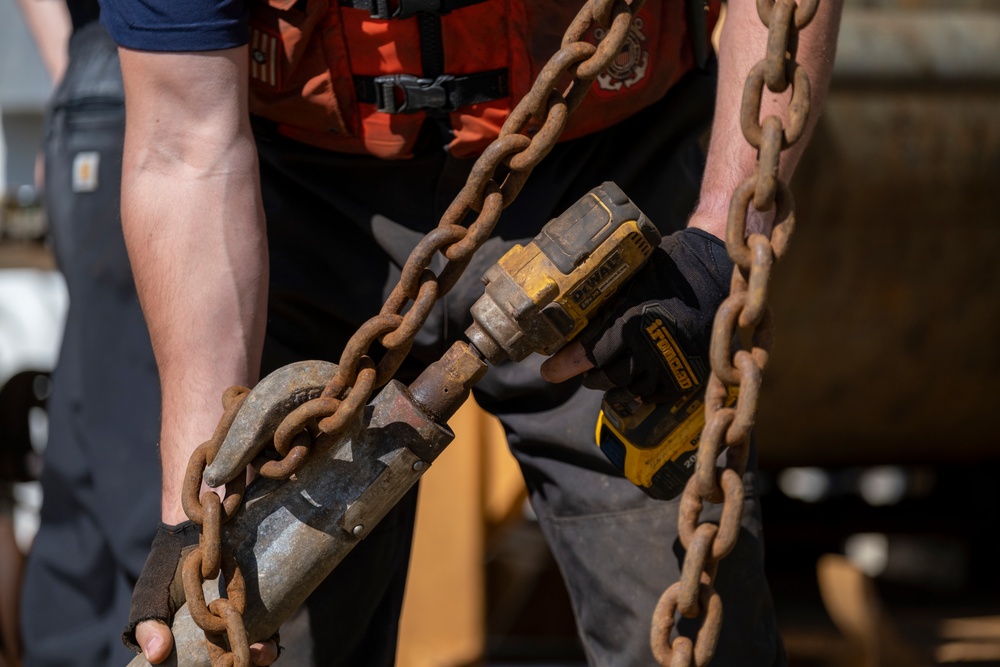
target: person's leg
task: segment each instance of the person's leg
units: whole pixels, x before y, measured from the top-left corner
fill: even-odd
[[[46,204],[59,266],[66,279],[71,302],[48,407],[50,429],[42,475],[43,501],[40,527],[29,556],[22,606],[27,667],[47,665],[120,666],[132,658],[119,637],[127,621],[132,587],[143,565],[159,515],[159,468],[156,449],[159,413],[159,392],[154,360],[132,280],[119,223],[119,183],[124,116],[116,47],[95,22],[72,37],[70,68],[53,102],[46,141]]]
[[[601,394],[580,387],[566,401],[545,400],[545,387],[532,397],[532,410],[524,410],[525,390],[538,370],[536,364],[518,367],[526,376],[516,384],[519,397],[513,401],[503,401],[507,381],[515,379],[512,370],[502,382],[485,379],[476,397],[499,415],[526,480],[537,519],[564,576],[588,663],[594,667],[655,666],[649,642],[651,615],[662,592],[679,578],[684,552],[677,535],[677,501],[654,501],[612,469],[594,443],[594,427]],[[768,587],[763,574],[761,523],[753,464],[744,479],[748,492],[741,534],[736,549],[721,563],[716,584],[725,606],[722,633],[713,665],[768,666],[784,664]],[[682,620],[679,631],[691,637],[698,631],[697,623]],[[718,508],[710,506],[703,518],[718,522]]]
[[[649,647],[650,618],[661,593],[678,578],[684,554],[677,535],[677,501],[665,502],[650,499],[613,469],[593,442],[601,395],[572,383],[556,388],[538,378],[539,357],[532,357],[519,364],[504,364],[490,372],[475,391],[480,404],[500,417],[524,476],[539,523],[565,578],[588,662],[596,667],[656,665]],[[513,227],[513,236],[530,237],[540,225],[604,180],[616,181],[665,235],[682,228],[695,203],[703,164],[702,140],[711,117],[715,79],[710,73],[690,75],[664,100],[610,131],[558,146],[537,169],[499,227],[503,236]],[[735,551],[720,565],[717,584],[725,606],[722,635],[713,665],[770,666],[785,662],[776,628],[769,591],[763,573],[763,555],[754,468],[746,475],[747,492],[742,535]],[[459,320],[478,293],[465,279],[452,296],[450,315]],[[488,251],[470,270],[474,279],[492,260]],[[682,621],[680,631],[691,635],[697,628]],[[706,519],[717,519],[717,507],[706,512]],[[493,239],[489,243],[507,247],[510,243]],[[536,226],[518,229],[529,220]]]

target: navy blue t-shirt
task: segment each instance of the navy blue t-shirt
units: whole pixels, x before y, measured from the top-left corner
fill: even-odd
[[[101,0],[101,20],[113,39],[120,45],[131,49],[149,51],[204,51],[230,48],[246,44],[249,38],[247,24],[248,0]]]

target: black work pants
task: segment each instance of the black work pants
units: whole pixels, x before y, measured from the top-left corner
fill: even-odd
[[[133,656],[119,638],[127,621],[132,588],[145,561],[159,517],[160,475],[157,447],[159,424],[159,384],[150,343],[135,291],[120,224],[120,182],[124,121],[123,93],[116,46],[96,21],[78,30],[71,39],[68,72],[53,98],[47,121],[45,141],[46,179],[45,200],[54,250],[69,291],[70,304],[48,405],[49,432],[41,480],[43,496],[39,529],[29,555],[21,603],[26,667],[123,667]]]

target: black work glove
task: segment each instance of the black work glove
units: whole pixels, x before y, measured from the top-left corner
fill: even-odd
[[[595,368],[584,374],[583,385],[606,391],[617,387],[626,389],[646,402],[669,402],[700,387],[707,377],[709,367],[708,354],[712,325],[718,307],[727,295],[733,266],[722,240],[700,229],[688,228],[664,238],[647,263],[618,298],[603,320],[585,330],[580,340],[587,356]]]
[[[138,624],[147,620],[161,620],[169,625],[175,613],[185,602],[182,578],[182,569],[185,558],[198,544],[200,531],[198,526],[189,520],[180,524],[172,526],[161,523],[153,540],[150,552],[133,591],[128,625],[122,635],[124,644],[137,653],[142,652],[136,641],[135,631]]]

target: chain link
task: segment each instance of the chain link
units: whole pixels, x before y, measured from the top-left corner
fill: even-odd
[[[274,447],[281,459],[261,462],[258,472],[264,477],[286,479],[297,471],[318,439],[336,440],[353,420],[359,418],[372,393],[393,378],[437,300],[455,285],[478,248],[490,237],[504,208],[514,201],[534,167],[551,151],[565,127],[570,113],[580,104],[594,80],[622,50],[635,14],[644,0],[588,0],[565,33],[560,50],[544,66],[529,92],[512,110],[498,136],[475,162],[465,185],[445,211],[438,225],[416,245],[402,268],[400,279],[378,314],[363,324],[346,344],[335,375],[319,397],[303,403],[283,420],[274,433]],[[246,667],[249,663],[248,641],[242,617],[246,605],[242,572],[232,556],[223,552],[220,526],[238,511],[246,483],[243,476],[227,481],[225,500],[210,491],[199,496],[204,469],[215,457],[249,389],[234,386],[223,397],[225,412],[212,438],[197,449],[189,461],[182,497],[185,513],[202,528],[199,546],[189,555],[183,571],[184,588],[193,620],[206,632],[212,667]],[[202,585],[221,573],[227,583],[227,597],[205,604]],[[596,22],[606,33],[596,46],[584,39]],[[429,268],[438,252],[447,260],[438,275]],[[375,342],[386,351],[377,363],[368,355]]]
[[[245,609],[245,586],[242,572],[234,557],[223,553],[221,541],[221,525],[235,515],[241,504],[247,480],[243,474],[226,485],[224,498],[211,491],[201,494],[201,481],[205,467],[213,461],[238,412],[250,390],[244,387],[231,387],[223,395],[224,413],[212,437],[196,449],[189,460],[182,491],[182,505],[188,517],[201,527],[199,544],[188,556],[183,566],[182,577],[185,595],[192,618],[208,635],[212,667],[250,667],[249,652],[242,616]],[[217,578],[221,574],[226,584],[227,597],[206,604],[203,591],[204,582]],[[227,650],[223,637],[231,648]]]
[[[713,327],[710,349],[711,369],[705,400],[706,425],[701,435],[696,470],[681,496],[678,526],[680,540],[686,552],[680,579],[664,592],[655,610],[651,627],[651,648],[661,667],[705,667],[715,654],[722,623],[722,602],[714,584],[719,563],[734,547],[739,536],[745,493],[742,477],[748,461],[750,433],[755,419],[761,381],[773,341],[773,324],[766,297],[772,264],[783,257],[794,226],[794,202],[790,191],[779,175],[780,153],[803,137],[810,110],[810,82],[806,71],[795,62],[799,31],[811,21],[816,12],[818,0],[757,0],[758,15],[768,30],[766,57],[754,66],[747,77],[740,109],[740,125],[749,144],[758,151],[755,172],[737,187],[732,196],[727,222],[727,249],[735,265],[729,295],[719,308]],[[764,85],[775,94],[791,88],[787,127],[777,115],[760,119]],[[747,234],[747,217],[750,204],[759,212],[774,210],[774,221],[769,234]],[[703,619],[694,641],[681,635],[670,640],[678,615]],[[699,521],[705,502],[723,505],[719,524]],[[726,396],[738,390],[735,407],[725,407]],[[727,447],[725,465],[717,467],[719,456]]]
[[[565,126],[569,114],[583,98],[595,78],[622,49],[639,3],[628,4],[623,0],[593,0],[583,7],[563,37],[563,45],[542,69],[528,94],[514,107],[499,134],[476,161],[466,183],[442,217],[438,225],[418,243],[403,266],[400,279],[378,315],[361,326],[344,348],[336,374],[319,398],[302,405],[279,429],[275,447],[281,452],[295,436],[316,424],[316,430],[335,438],[368,401],[371,393],[389,381],[398,369],[436,301],[456,283],[475,252],[493,232],[503,209],[514,200],[533,168],[551,151]],[[387,351],[377,364],[374,382],[359,382],[359,368],[376,341]],[[597,46],[582,39],[596,22],[608,31]],[[438,252],[447,260],[437,276],[429,267]],[[301,458],[294,465],[282,466],[283,473],[292,474],[305,457]],[[538,119],[542,124],[529,135],[523,133]],[[466,227],[461,223],[474,213],[477,217]]]

